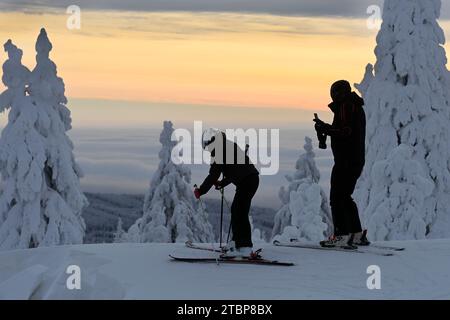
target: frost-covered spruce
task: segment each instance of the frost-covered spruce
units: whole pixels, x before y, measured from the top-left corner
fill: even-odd
[[[82,243],[86,226],[81,216],[82,209],[87,205],[87,201],[81,190],[79,183],[81,171],[75,163],[72,151],[73,145],[65,133],[70,127],[70,113],[64,105],[67,101],[64,95],[64,85],[61,79],[56,76],[56,65],[48,59],[51,46],[44,29],[41,31],[36,44],[37,56],[37,65],[31,74],[21,63],[22,52],[9,41],[5,44],[5,49],[8,53],[9,59],[3,66],[3,82],[9,89],[1,95],[2,108],[10,108],[8,123],[2,133],[0,141],[0,169],[4,186],[0,198],[0,249],[4,250],[11,249]],[[26,95],[26,90],[31,95]]]
[[[113,242],[116,243],[127,242],[126,239],[126,233],[123,228],[123,223],[121,218],[119,216],[118,221],[116,231],[114,234],[114,237]]]
[[[188,240],[196,242],[213,242],[213,230],[208,220],[206,212],[195,204],[192,189],[189,185],[191,178],[191,174],[190,170],[187,166],[180,164],[175,164],[172,160],[172,151],[177,142],[172,140],[172,135],[174,131],[173,124],[169,121],[165,121],[163,130],[160,136],[160,141],[162,148],[159,153],[160,162],[158,168],[151,179],[149,191],[146,196],[143,211],[143,217],[137,220],[134,225],[130,227],[127,236],[128,241],[133,242],[184,242]]]
[[[198,203],[198,206],[193,205],[194,209],[196,206],[196,211],[193,217],[193,226],[192,231],[194,236],[194,240],[198,242],[203,242],[205,243],[214,241],[214,233],[213,228],[209,221],[207,208],[203,201],[203,204]]]
[[[413,149],[406,145],[401,145],[391,151],[386,160],[381,160],[376,162],[372,169],[371,175],[374,180],[374,185],[370,192],[371,201],[367,210],[369,218],[367,226],[371,231],[373,238],[380,239],[402,240],[407,239],[420,239],[425,237],[426,231],[426,223],[422,210],[424,204],[424,200],[433,192],[434,185],[431,179],[425,175],[421,164],[417,161],[412,159]]]
[[[250,218],[250,222],[252,233],[252,241],[254,245],[261,245],[267,242],[265,238],[265,233],[263,232],[259,229],[254,226],[253,219],[251,215]]]
[[[367,117],[366,158],[366,165],[356,191],[355,196],[366,223],[370,222],[374,230],[369,229],[369,236],[374,240],[384,240],[396,238],[407,238],[414,239],[426,237],[431,238],[450,236],[450,141],[449,137],[450,119],[450,77],[446,66],[447,60],[443,45],[445,40],[443,31],[436,22],[440,14],[441,0],[386,0],[384,5],[383,22],[377,38],[377,45],[375,52],[377,59],[375,66],[368,65],[365,76],[361,84],[357,86],[365,100],[365,109]],[[425,228],[420,228],[424,234],[412,233],[405,229],[397,230],[399,224],[390,223],[388,217],[392,215],[396,219],[406,216],[396,211],[398,204],[382,211],[386,214],[385,220],[380,218],[381,212],[372,211],[379,199],[374,196],[373,189],[386,182],[377,180],[385,175],[378,176],[371,174],[378,161],[387,161],[389,154],[402,143],[412,148],[412,159],[421,164],[427,179],[433,180],[434,188],[431,194],[425,198],[419,211],[425,224]],[[417,207],[417,202],[409,204],[404,202],[400,205]],[[401,197],[400,201],[414,201],[409,197]],[[377,232],[385,227],[387,232]],[[372,219],[372,215],[377,215],[377,220]],[[376,221],[385,225],[374,225]]]
[[[302,241],[313,241],[317,242],[323,239],[331,233],[331,215],[327,198],[323,189],[319,186],[320,174],[315,162],[315,155],[313,151],[312,140],[306,136],[304,148],[305,153],[301,155],[296,164],[296,172],[291,176],[285,176],[289,183],[287,190],[283,187],[280,189],[279,196],[283,205],[277,213],[275,217],[272,237],[274,240],[287,241],[294,239]]]

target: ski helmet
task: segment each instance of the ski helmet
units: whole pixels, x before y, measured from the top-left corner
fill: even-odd
[[[351,93],[351,87],[348,81],[344,80],[339,80],[334,83],[331,87],[330,92],[331,98],[332,96],[333,101],[339,103],[344,101],[347,96]]]
[[[209,128],[205,130],[202,135],[202,148],[205,149],[211,144],[218,138],[224,134],[219,130],[215,128]]]

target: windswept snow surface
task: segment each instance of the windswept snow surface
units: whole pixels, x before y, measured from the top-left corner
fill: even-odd
[[[387,244],[407,247],[406,251],[397,253],[392,257],[383,257],[365,254],[276,247],[266,244],[263,251],[264,257],[297,263],[292,267],[175,262],[170,260],[169,253],[181,256],[214,256],[215,254],[186,248],[181,244],[111,244],[64,246],[11,251],[0,253],[0,288],[9,288],[7,293],[2,295],[2,299],[21,297],[36,299],[450,299],[450,275],[448,271],[450,264],[450,240],[422,240],[420,241],[391,242]],[[66,283],[69,276],[66,272],[68,265],[79,265],[81,273],[81,290],[67,290]],[[367,289],[367,268],[372,265],[380,266],[381,273],[381,290],[371,290]]]

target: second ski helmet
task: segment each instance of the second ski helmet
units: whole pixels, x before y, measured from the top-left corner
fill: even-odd
[[[330,92],[331,98],[332,98],[334,102],[342,102],[351,92],[351,87],[349,82],[345,80],[339,80],[334,83],[331,87]]]
[[[202,135],[202,148],[205,149],[217,139],[223,135],[221,131],[215,128],[209,128],[205,130]]]

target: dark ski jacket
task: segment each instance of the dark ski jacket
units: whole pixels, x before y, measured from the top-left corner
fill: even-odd
[[[325,124],[323,127],[323,132],[331,137],[331,146],[336,166],[340,165],[356,167],[363,167],[365,162],[365,149],[366,119],[363,107],[365,101],[354,92],[352,92],[346,100],[340,104],[333,102],[329,104],[329,107],[334,114],[333,124]]]
[[[249,158],[245,152],[235,143],[226,139],[225,141],[222,154],[218,153],[215,149],[211,151],[212,162],[210,166],[209,174],[199,188],[201,195],[206,194],[210,189],[219,179],[221,174],[223,174],[223,178],[221,182],[221,188],[231,183],[238,187],[241,182],[245,180],[245,178],[251,175],[258,175],[259,173],[255,166],[251,163]],[[234,150],[233,159],[231,155],[227,156],[227,150]]]

